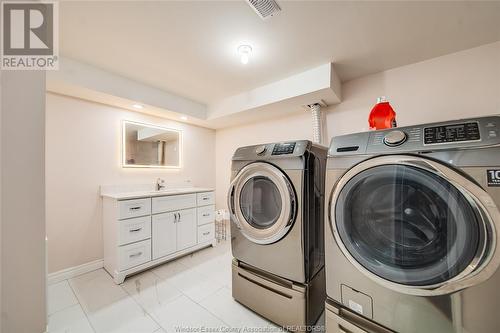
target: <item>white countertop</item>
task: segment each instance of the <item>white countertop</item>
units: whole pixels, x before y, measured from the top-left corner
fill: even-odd
[[[147,190],[133,191],[126,191],[122,192],[118,191],[116,192],[112,191],[108,192],[102,192],[101,195],[102,197],[106,197],[118,200],[132,199],[139,198],[153,197],[164,196],[177,195],[193,193],[207,192],[214,191],[214,188],[192,187],[186,188],[168,188],[158,191]]]

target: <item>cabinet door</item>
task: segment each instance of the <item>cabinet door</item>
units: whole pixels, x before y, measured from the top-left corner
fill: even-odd
[[[176,218],[175,213],[171,212],[169,213],[165,213],[152,216],[152,248],[153,252],[152,254],[153,260],[157,259],[175,252],[177,248],[176,223]]]
[[[179,218],[177,222],[177,250],[179,251],[197,244],[197,218],[196,209],[189,209],[185,210],[181,210],[177,212]]]

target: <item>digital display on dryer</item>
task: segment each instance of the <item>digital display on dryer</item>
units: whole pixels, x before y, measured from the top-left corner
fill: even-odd
[[[294,142],[290,143],[285,143],[275,144],[274,149],[273,147],[272,155],[278,155],[293,154],[295,147],[296,143]]]

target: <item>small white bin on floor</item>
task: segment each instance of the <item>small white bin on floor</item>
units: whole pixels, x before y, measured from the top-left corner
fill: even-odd
[[[227,239],[227,230],[226,215],[229,216],[228,212],[224,210],[219,210],[217,211],[216,212],[215,220],[216,232],[216,236],[217,242],[220,242]]]

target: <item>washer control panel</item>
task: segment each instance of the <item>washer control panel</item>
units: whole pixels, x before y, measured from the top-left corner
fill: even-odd
[[[296,143],[295,142],[292,142],[288,143],[279,143],[275,144],[272,153],[272,155],[278,155],[293,154],[295,147]]]
[[[417,152],[428,152],[432,151],[500,146],[500,115],[457,120],[445,122],[433,123],[381,130],[364,132],[338,136],[333,138],[328,152],[329,156],[372,154]]]
[[[450,125],[427,127],[424,128],[424,145],[445,143],[467,141],[476,141],[481,139],[479,130],[479,126],[477,122],[468,122],[464,123]]]

